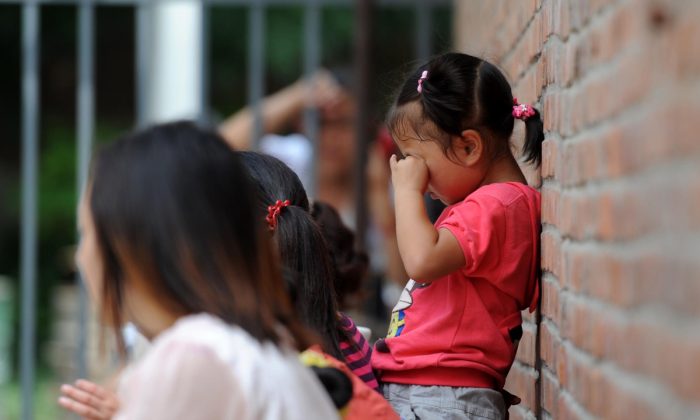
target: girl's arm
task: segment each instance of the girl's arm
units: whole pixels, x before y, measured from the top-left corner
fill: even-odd
[[[394,154],[390,160],[392,179],[395,191],[396,229],[399,251],[407,273],[411,278],[424,283],[429,282],[463,267],[466,263],[464,255],[458,241],[450,231],[446,229],[436,230],[429,220],[423,199],[429,178],[427,166],[423,160],[412,156],[408,156],[399,162]]]

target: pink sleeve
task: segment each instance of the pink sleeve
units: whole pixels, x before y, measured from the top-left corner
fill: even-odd
[[[438,229],[445,228],[453,234],[459,243],[465,258],[466,263],[463,269],[463,274],[474,276],[485,272],[494,273],[498,270],[502,252],[502,247],[505,241],[506,224],[505,209],[500,201],[486,196],[482,196],[477,200],[469,199],[448,209],[446,214],[437,224]]]
[[[245,418],[246,405],[243,396],[230,368],[208,347],[190,343],[172,342],[144,358],[125,379],[120,388],[121,408],[114,420],[193,419],[208,419]]]

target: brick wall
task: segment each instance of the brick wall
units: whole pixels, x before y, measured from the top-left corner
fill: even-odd
[[[480,55],[500,65],[514,86],[515,95],[523,102],[533,102],[543,113],[546,136],[541,169],[525,168],[530,182],[542,188],[542,301],[539,316],[526,316],[525,334],[506,387],[523,398],[523,404],[511,409],[511,418],[544,418],[681,419],[700,418],[700,138],[700,1],[653,0],[455,0],[455,41],[457,50]]]

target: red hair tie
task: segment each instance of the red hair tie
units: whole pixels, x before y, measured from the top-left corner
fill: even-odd
[[[519,104],[517,98],[513,99],[514,106],[513,104],[512,115],[513,117],[524,121],[535,115],[535,109],[531,106],[527,104]]]
[[[423,88],[422,84],[423,85],[424,80],[426,80],[428,75],[428,71],[426,70],[424,70],[421,75],[420,79],[418,81],[417,88],[417,92],[422,93]]]
[[[278,221],[277,219],[283,208],[288,206],[292,203],[288,200],[278,200],[272,205],[268,206],[268,215],[266,216],[266,220],[268,224],[270,230],[273,231],[276,229]]]

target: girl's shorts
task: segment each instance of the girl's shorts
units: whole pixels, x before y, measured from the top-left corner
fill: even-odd
[[[390,383],[384,383],[382,389],[384,395],[401,418],[407,420],[477,419],[501,420],[505,418],[506,412],[504,400],[501,393],[493,389],[483,388],[409,385]]]

